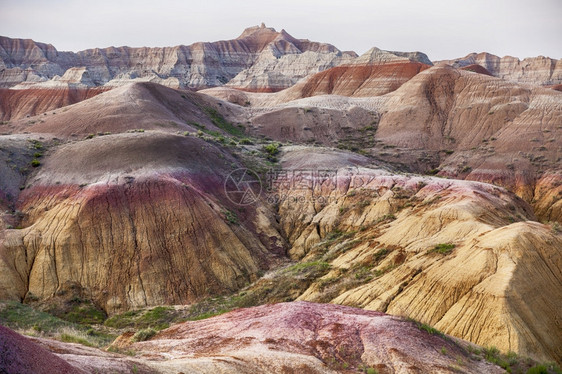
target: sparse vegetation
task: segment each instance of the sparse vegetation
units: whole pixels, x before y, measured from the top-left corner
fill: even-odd
[[[554,363],[539,363],[529,358],[520,357],[514,352],[503,353],[494,346],[480,349],[469,344],[466,348],[468,352],[476,356],[476,360],[482,358],[489,362],[499,366],[504,369],[508,373],[518,373],[535,374],[539,373],[554,374],[562,374],[562,370]]]
[[[233,212],[228,210],[223,211],[226,221],[231,224],[235,225],[239,223],[238,217],[237,217],[236,213]]]
[[[112,342],[116,336],[102,331],[98,331],[88,326],[66,321],[51,314],[33,309],[31,306],[14,301],[5,301],[0,304],[0,324],[4,325],[21,333],[29,335],[50,337],[64,341],[77,343],[90,346],[100,347],[105,346]]]
[[[105,321],[104,325],[108,327],[116,328],[120,329],[127,328],[146,329],[151,328],[155,330],[161,330],[168,327],[172,321],[177,321],[179,314],[173,307],[159,306],[154,308],[146,310],[135,310],[115,315]]]
[[[214,125],[220,129],[225,131],[233,136],[240,137],[244,135],[244,131],[240,128],[233,125],[230,122],[226,121],[224,117],[214,108],[207,107],[203,108],[206,113],[209,117]]]
[[[145,328],[147,329],[142,329],[138,331],[133,335],[132,340],[132,341],[137,342],[145,341],[156,335],[157,331],[155,329],[151,328]]]
[[[251,145],[255,143],[249,138],[245,137],[245,138],[240,139],[240,144],[245,145]]]
[[[60,318],[70,322],[84,325],[99,324],[103,323],[107,317],[105,313],[94,305],[91,301],[82,299],[75,297],[69,301],[65,307],[58,310],[52,309],[54,308],[47,309],[48,312]],[[32,300],[29,296],[25,300]]]
[[[43,150],[43,144],[38,140],[29,140],[29,141],[31,144],[30,148],[32,149],[39,150]]]
[[[371,374],[378,374],[378,372],[375,368],[366,366],[367,365],[360,365],[358,368],[358,369],[360,373]]]
[[[83,345],[93,347],[91,346],[95,346],[86,339],[72,334],[66,333],[64,333],[60,335],[60,340],[64,342],[81,344]]]
[[[439,254],[446,255],[452,252],[452,251],[455,247],[455,245],[450,243],[443,243],[433,246],[435,247],[428,252],[429,253],[437,253]]]
[[[437,329],[429,325],[420,322],[410,318],[408,318],[409,321],[415,324],[417,328],[428,333],[432,335],[436,335],[441,337],[445,337],[445,334],[440,331]]]
[[[35,167],[39,167],[41,164],[41,162],[36,158],[34,158],[31,162],[31,166],[35,168]]]
[[[396,220],[396,216],[393,214],[386,214],[384,215],[378,219],[377,219],[376,223],[380,223],[383,222]]]

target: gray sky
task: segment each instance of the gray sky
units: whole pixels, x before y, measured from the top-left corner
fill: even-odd
[[[0,0],[0,35],[16,38],[28,38],[53,44],[60,51],[124,45],[159,47],[236,38],[246,27],[265,22],[267,26],[284,29],[295,37],[331,43],[342,50],[353,50],[360,54],[374,46],[388,50],[411,51],[418,50],[426,53],[433,60],[461,57],[471,52],[485,51],[502,56],[511,55],[519,58],[541,55],[562,59],[562,0],[363,0],[288,0],[262,1],[202,0],[197,1],[163,0],[152,1],[142,0]]]

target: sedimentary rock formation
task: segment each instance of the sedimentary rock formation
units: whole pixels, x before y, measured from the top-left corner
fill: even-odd
[[[534,186],[545,172],[553,172],[557,176],[560,169],[560,149],[562,142],[562,96],[558,92],[543,88],[530,88],[480,74],[465,73],[451,68],[441,67],[428,70],[418,75],[391,95],[384,106],[388,112],[381,116],[376,136],[381,142],[412,150],[417,149],[443,151],[438,166],[444,175],[489,182],[503,186],[515,192],[529,202],[533,202]],[[557,217],[561,213],[557,211],[550,216]],[[548,198],[556,198],[556,193]],[[541,220],[548,217],[540,215]]]
[[[407,52],[385,51],[378,48],[374,47],[353,61],[353,64],[362,65],[375,65],[388,63],[407,62],[418,62],[427,65],[433,65],[425,53],[417,52]]]
[[[380,313],[339,306],[297,302],[262,306],[249,309],[243,309],[204,321],[179,324],[163,331],[149,341],[133,344],[132,348],[144,352],[145,357],[153,359],[162,358],[171,359],[165,363],[166,368],[179,370],[185,367],[207,371],[234,371],[243,373],[266,372],[290,373],[294,371],[316,373],[336,372],[361,368],[372,368],[380,372],[393,372],[400,373],[415,370],[423,372],[452,372],[453,356],[462,361],[467,373],[498,372],[497,368],[483,362],[474,361],[458,346],[452,342],[419,330],[414,323]],[[441,353],[442,348],[451,353],[450,357]],[[174,350],[172,358],[166,353]]]
[[[192,92],[175,90],[152,83],[134,83],[126,86],[117,88],[87,100],[57,111],[49,112],[38,116],[2,124],[3,131],[45,133],[61,136],[81,136],[102,133],[117,133],[129,130],[147,130],[151,129],[174,132],[188,130],[197,131],[197,125],[218,130],[209,117],[209,111],[217,107],[216,100]],[[20,96],[25,97],[25,89]],[[37,90],[37,95],[41,94],[42,90]]]
[[[7,230],[5,240],[0,244],[1,262],[0,298],[21,299],[30,294],[45,299],[72,285],[78,285],[95,303],[111,313],[141,306],[190,302],[202,296],[236,289],[255,279],[258,272],[267,267],[271,257],[269,250],[276,251],[284,244],[280,237],[272,238],[262,226],[273,227],[271,222],[260,226],[255,221],[267,222],[269,218],[252,207],[240,212],[224,195],[223,180],[237,161],[227,154],[197,138],[156,133],[107,136],[63,146],[47,159],[41,170],[19,197],[18,209],[25,215],[21,230]]]
[[[464,347],[467,343],[432,334],[418,328],[414,322],[376,312],[335,305],[326,305],[302,302],[294,302],[244,309],[201,321],[178,324],[163,331],[148,341],[130,345],[126,349],[134,349],[135,357],[120,355],[74,344],[64,343],[42,338],[26,338],[0,326],[0,342],[6,343],[0,358],[0,368],[19,373],[41,373],[45,372],[78,373],[108,371],[116,373],[176,373],[180,372],[201,373],[214,372],[261,373],[330,373],[375,370],[380,373],[438,372],[443,373],[502,373],[502,369],[485,361],[477,361]]]
[[[472,65],[478,65],[483,67],[493,75],[507,80],[526,84],[541,85],[545,86],[562,84],[562,60],[559,60],[542,56],[526,58],[522,60],[511,56],[499,57],[492,54],[483,52],[484,53],[473,53],[459,59],[439,61],[435,64],[442,63],[450,64],[455,67],[464,67]]]
[[[248,91],[257,92],[274,92],[282,90],[292,86],[301,79],[307,76],[327,69],[336,66],[353,61],[356,55],[352,53],[333,52],[320,54],[316,52],[312,52],[308,51],[300,54],[289,54],[278,57],[270,51],[264,51],[252,67],[244,70],[226,84],[226,86]]]
[[[467,373],[496,372],[497,368],[485,363],[474,361],[452,342],[419,330],[413,323],[380,313],[339,306],[297,302],[271,305],[239,310],[209,320],[180,324],[163,331],[151,340],[133,345],[134,349],[146,352],[146,356],[153,358],[164,357],[172,348],[176,355],[165,366],[179,370],[182,364],[197,367],[201,370],[252,373],[257,371],[286,372],[302,371],[314,373],[337,372],[369,366],[380,372],[394,372],[398,373],[416,370],[424,372],[451,371],[452,358],[439,352],[443,348],[466,364]],[[201,357],[224,357],[221,361],[202,360]]]
[[[540,359],[560,361],[562,342],[558,311],[562,309],[562,238],[557,228],[537,221],[562,221],[561,147],[562,93],[489,76],[498,72],[482,65],[428,67],[425,56],[372,50],[358,63],[337,66],[305,78],[290,88],[277,93],[251,93],[225,86],[203,91],[230,103],[203,94],[172,89],[153,83],[131,83],[52,112],[67,99],[39,102],[46,114],[0,123],[0,156],[0,224],[0,299],[49,298],[72,287],[109,313],[158,304],[190,303],[207,296],[231,292],[246,286],[287,254],[295,261],[325,263],[330,271],[301,292],[300,300],[338,303],[412,317],[461,338]],[[412,358],[419,346],[397,346],[399,339],[388,337],[389,351],[372,348],[372,325],[364,321],[365,316],[404,323],[390,317],[331,306],[296,304],[236,312],[212,321],[177,326],[146,343],[134,345],[148,360],[162,358],[164,352],[181,352],[168,363],[171,371],[184,364],[209,370],[284,370],[280,364],[304,366],[315,372],[329,370],[328,353],[337,351],[341,340],[361,351],[361,362],[348,355],[340,355],[348,365],[377,365],[382,370],[404,370],[411,364],[422,370],[439,370],[450,365],[448,356],[431,350],[429,363]],[[138,79],[178,80],[186,76],[199,87],[207,86],[221,71],[248,91],[291,84],[299,75],[315,69],[311,53],[327,68],[349,57],[329,46],[291,38],[288,34],[260,27],[247,30],[238,40],[191,46],[189,52],[200,51],[201,70],[175,73],[165,64],[157,75],[120,70],[125,49],[88,52],[92,65],[70,71],[44,85],[60,84],[70,87]],[[281,184],[273,200],[242,208],[228,200],[223,188],[225,176],[234,168],[248,166],[262,169],[266,158],[286,170],[331,171],[336,173],[305,189]],[[11,61],[34,61],[44,72],[57,70],[51,64],[52,47],[11,43]],[[282,155],[260,143],[264,138],[316,145],[281,146]],[[10,117],[32,114],[31,104],[13,105],[9,99]],[[298,313],[311,320],[320,319],[336,327],[327,330],[321,321],[305,327]],[[354,336],[342,336],[336,329],[360,324]],[[153,49],[138,49],[139,62],[147,54],[161,55]],[[441,177],[413,176],[409,172],[437,174]],[[203,358],[188,357],[187,350],[196,350]],[[272,361],[260,352],[272,347]],[[239,144],[223,137],[237,133]],[[305,344],[313,334],[320,345]],[[6,65],[5,74],[22,69]],[[263,313],[277,316],[276,326]],[[269,337],[265,332],[273,330],[282,338]],[[343,148],[354,152],[338,151],[321,145]],[[210,336],[210,331],[220,331],[220,338]],[[204,355],[229,357],[222,361]],[[304,196],[304,200],[282,199]]]
[[[428,68],[416,63],[403,63],[363,67],[336,67],[315,75],[287,90],[271,95],[244,93],[243,98],[221,87],[204,92],[231,101],[247,100],[251,107],[245,109],[245,116],[251,118],[250,130],[276,139],[302,142],[313,141],[328,145],[335,145],[371,154],[413,172],[438,172],[442,175],[492,183],[505,187],[534,205],[535,185],[544,175],[556,187],[559,181],[562,122],[562,95],[555,90],[518,84],[489,76],[481,72],[476,73],[443,66]],[[558,191],[543,189],[540,198],[542,206],[538,211],[540,220],[556,220],[561,216]],[[366,94],[375,95],[379,89],[387,89],[377,84],[379,78],[400,88],[383,96],[360,99],[323,95],[300,99],[307,95],[336,93],[356,96]],[[410,76],[404,75],[402,82],[392,73],[410,71]]]
[[[121,80],[129,81],[133,79],[152,80],[172,86],[177,84],[181,87],[203,88],[223,85],[242,72],[258,63],[251,75],[244,73],[235,81],[235,85],[260,90],[269,88],[260,84],[269,84],[269,70],[273,64],[279,75],[277,81],[270,89],[286,88],[302,76],[338,64],[356,56],[352,53],[342,53],[332,45],[314,42],[294,38],[284,31],[278,32],[263,25],[246,29],[238,39],[208,43],[196,43],[189,46],[181,46],[161,48],[147,48],[113,47],[101,49],[97,48],[78,52],[58,52],[53,46],[28,40],[0,38],[0,83],[2,87],[9,87],[22,82],[40,82],[59,77],[68,76],[67,69],[80,68],[88,75],[88,82],[97,85],[119,85]],[[308,52],[303,58],[299,58],[299,65],[288,65],[295,60],[290,58],[278,62],[272,61],[287,55],[297,55]]]
[[[85,88],[59,87],[61,88],[43,89],[24,89],[20,90],[10,89],[0,89],[0,120],[5,121],[14,120],[47,112],[85,100],[105,91],[107,89],[101,88]]]
[[[302,83],[295,86],[288,90],[290,96],[297,98],[331,94],[352,97],[367,97],[380,96],[395,90],[421,71],[429,68],[429,66],[418,62],[401,61],[399,62],[389,62],[381,64],[369,64],[361,65],[357,64],[340,66],[318,73],[308,78]]]
[[[335,151],[318,151],[296,147],[287,149],[282,161],[285,170],[297,170],[296,179],[300,170],[333,170],[332,176],[322,178],[305,175],[306,181],[280,183],[280,208],[281,224],[291,245],[290,253],[293,258],[308,261],[329,260],[334,268],[299,298],[304,300],[340,303],[411,317],[434,326],[449,334],[480,344],[495,345],[505,352],[510,350],[543,360],[556,360],[562,357],[562,336],[557,331],[557,315],[562,306],[562,235],[535,221],[531,208],[519,198],[501,188],[481,183],[425,177],[397,176],[385,171],[366,168],[367,158],[344,158]],[[347,275],[363,274],[363,283],[346,280]],[[332,241],[347,231],[350,238],[337,245]]]

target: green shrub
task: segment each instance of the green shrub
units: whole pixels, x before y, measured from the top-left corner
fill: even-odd
[[[247,145],[251,145],[255,143],[251,140],[252,139],[247,138],[243,138],[240,140],[240,144]]]
[[[273,162],[277,161],[276,157],[275,156],[280,152],[279,147],[280,149],[280,144],[278,143],[271,143],[264,146],[263,147],[263,151],[265,151],[267,155],[267,159]]]
[[[271,155],[275,155],[279,153],[279,149],[280,145],[279,143],[271,143],[264,146],[263,149],[265,152]]]
[[[445,255],[451,253],[455,246],[454,244],[446,243],[440,243],[442,244],[437,244],[434,248],[429,251],[429,253],[436,253]]]
[[[37,159],[36,158],[31,161],[31,166],[33,167],[37,167],[41,165],[41,162]]]
[[[32,145],[31,148],[38,150],[42,150],[43,148],[43,146],[41,142],[37,140],[31,140]]]
[[[138,331],[134,334],[132,339],[134,342],[138,342],[145,341],[149,339],[154,336],[157,332],[157,331],[151,328],[146,328],[148,329],[142,329]]]

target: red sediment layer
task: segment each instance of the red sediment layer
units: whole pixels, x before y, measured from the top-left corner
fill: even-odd
[[[96,87],[92,88],[67,88],[45,89],[24,89],[20,90],[6,89],[0,89],[0,119],[5,121],[9,120],[13,120],[42,113],[80,102],[95,96],[110,89],[101,87]]]
[[[316,74],[309,79],[302,88],[302,97],[307,97],[326,94],[334,94],[348,96],[368,96],[369,90],[375,90],[380,94],[388,93],[397,89],[404,83],[420,72],[431,66],[416,62],[403,62],[401,63],[393,63],[374,65],[354,65],[338,66]],[[361,95],[361,91],[365,91],[365,95]]]

